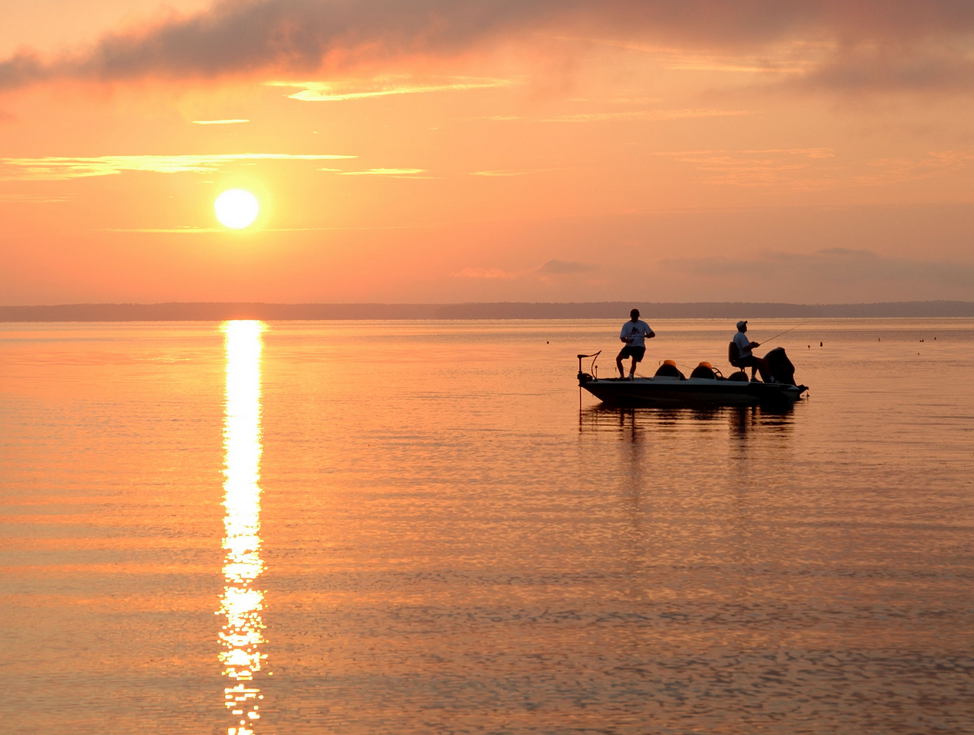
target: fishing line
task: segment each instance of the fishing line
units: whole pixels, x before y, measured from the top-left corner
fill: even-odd
[[[776,334],[769,338],[761,340],[761,345],[763,346],[767,344],[767,343],[804,325],[809,322],[802,322],[790,328]]]

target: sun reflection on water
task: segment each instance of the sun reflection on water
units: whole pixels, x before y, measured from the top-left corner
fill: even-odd
[[[264,605],[264,591],[253,587],[263,570],[260,533],[261,387],[261,363],[263,322],[255,321],[229,321],[222,325],[225,337],[226,377],[224,433],[224,563],[223,567],[224,585],[220,613],[226,618],[220,634],[221,648],[219,658],[223,666],[223,673],[230,681],[224,690],[225,704],[235,723],[228,728],[228,735],[252,735],[260,710],[261,694],[254,677],[261,669],[266,655],[261,653],[264,625],[261,615]]]

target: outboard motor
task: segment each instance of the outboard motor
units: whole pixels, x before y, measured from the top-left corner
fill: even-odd
[[[791,385],[796,385],[794,378],[795,369],[793,364],[787,356],[783,347],[777,347],[768,352],[764,357],[767,362],[768,370],[773,377],[774,382]]]
[[[577,377],[580,386],[595,379],[595,362],[602,350],[600,350],[592,354],[577,354],[578,364],[578,370]],[[591,373],[584,372],[582,368],[582,360],[589,357],[593,358],[592,362]]]

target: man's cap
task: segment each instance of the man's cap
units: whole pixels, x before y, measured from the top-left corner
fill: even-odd
[[[746,327],[748,321],[744,320],[739,320],[736,325],[738,329],[739,329],[743,327]]]

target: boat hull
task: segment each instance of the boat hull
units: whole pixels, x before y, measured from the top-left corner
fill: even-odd
[[[792,404],[808,389],[804,386],[797,386],[786,384],[695,378],[685,379],[665,377],[625,379],[614,378],[598,379],[582,374],[579,378],[579,385],[604,403],[614,405],[721,405]]]

